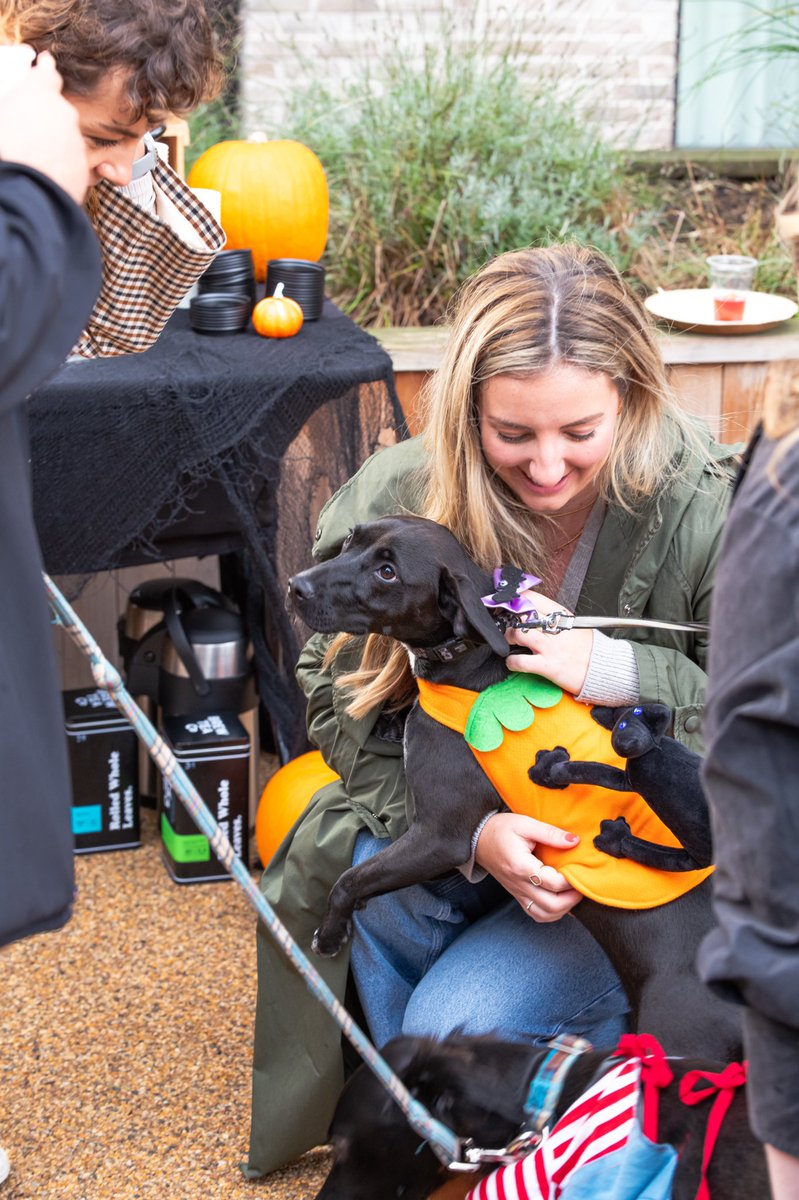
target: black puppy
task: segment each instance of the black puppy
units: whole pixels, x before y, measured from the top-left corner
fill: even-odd
[[[413,1095],[462,1139],[470,1138],[480,1148],[505,1147],[520,1130],[529,1084],[548,1051],[489,1038],[453,1036],[443,1041],[404,1037],[390,1042],[382,1053]],[[329,1130],[335,1162],[316,1200],[374,1200],[378,1197],[402,1196],[404,1200],[422,1200],[452,1176],[413,1130],[389,1094],[366,1065],[355,1071],[342,1092]],[[766,1200],[770,1194],[763,1150],[748,1127],[744,1087],[736,1091],[710,1161],[708,1180],[712,1200]],[[669,1061],[676,1080],[660,1093],[658,1139],[675,1147],[679,1156],[671,1200],[694,1200],[699,1187],[704,1140],[711,1100],[690,1108],[679,1100],[679,1080],[692,1069],[723,1071],[723,1064],[701,1059]],[[587,1087],[609,1052],[588,1051],[571,1068],[555,1113],[561,1115]],[[468,1175],[473,1184],[482,1176]]]
[[[288,584],[295,609],[312,628],[323,632],[382,633],[402,641],[410,652],[416,676],[479,691],[507,677],[508,644],[479,597],[494,590],[489,577],[474,564],[455,537],[442,526],[416,517],[389,517],[353,529],[336,558],[296,575]],[[631,1008],[632,1029],[653,1033],[671,1054],[708,1055],[723,1062],[739,1057],[741,1037],[738,1010],[709,993],[695,971],[694,962],[699,943],[713,924],[708,880],[665,906],[640,910],[605,907],[585,897],[573,912],[604,948],[623,983]],[[406,774],[415,801],[415,820],[406,833],[378,855],[343,873],[331,891],[326,912],[314,940],[315,951],[334,956],[350,935],[352,911],[371,897],[435,878],[469,860],[471,834],[485,814],[504,805],[462,736],[438,723],[415,704],[407,718],[404,741]],[[554,792],[552,820],[557,823],[557,796]]]

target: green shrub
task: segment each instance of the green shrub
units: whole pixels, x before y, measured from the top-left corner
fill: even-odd
[[[297,137],[315,150],[327,170],[331,195],[331,232],[325,256],[329,295],[362,325],[431,325],[441,318],[459,284],[483,263],[504,250],[574,238],[605,250],[642,296],[657,289],[706,286],[706,255],[745,252],[761,259],[757,288],[794,296],[796,284],[793,260],[776,238],[773,215],[786,178],[745,181],[720,178],[689,163],[683,178],[674,178],[667,166],[657,177],[605,143],[583,95],[565,93],[566,62],[559,78],[534,74],[535,39],[529,35],[499,49],[480,37],[473,23],[464,35],[447,18],[437,36],[416,39],[427,48],[413,57],[399,39],[356,62],[353,80],[337,88],[316,84],[294,92],[281,136]]]
[[[558,97],[557,80],[532,77],[525,69],[525,56],[516,44],[497,51],[474,36],[464,42],[444,29],[416,66],[395,46],[377,62],[363,64],[356,79],[340,91],[316,85],[294,95],[286,133],[312,146],[327,170],[331,194],[331,233],[325,257],[330,294],[357,320],[366,324],[430,324],[441,315],[458,284],[484,262],[503,250],[573,238],[589,241],[607,251],[624,268],[638,240],[633,223],[626,219],[622,238],[614,215],[619,211],[619,166],[617,156],[602,142],[595,123],[572,101]]]

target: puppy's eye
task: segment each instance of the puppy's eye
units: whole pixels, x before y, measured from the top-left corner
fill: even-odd
[[[352,540],[354,530],[350,530],[344,540],[342,544],[342,550],[347,549],[350,544]]]
[[[397,577],[394,567],[388,563],[384,563],[378,568],[377,573],[380,578],[385,581],[394,581]]]

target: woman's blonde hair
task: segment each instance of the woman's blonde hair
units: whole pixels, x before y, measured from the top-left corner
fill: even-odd
[[[598,490],[608,503],[633,511],[685,471],[696,457],[710,463],[707,436],[681,409],[670,385],[649,314],[609,259],[597,250],[574,244],[511,251],[492,260],[462,285],[452,313],[451,332],[443,362],[429,383],[423,402],[425,437],[428,459],[425,505],[421,514],[450,528],[477,563],[487,570],[508,561],[539,574],[547,588],[546,535],[551,519],[531,512],[490,468],[483,453],[479,424],[480,389],[490,379],[500,375],[531,376],[564,364],[609,377],[617,387],[622,403],[610,454],[597,475]],[[411,682],[406,651],[400,646],[376,635],[368,639],[360,669],[342,678],[340,684],[358,689],[349,711],[359,717],[378,702],[400,703],[410,694]]]

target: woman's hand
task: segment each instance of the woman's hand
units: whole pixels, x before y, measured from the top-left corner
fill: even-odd
[[[569,912],[582,898],[559,871],[542,863],[535,853],[537,844],[568,849],[580,841],[578,836],[528,816],[503,811],[489,818],[479,836],[475,857],[476,862],[493,876],[518,902],[533,920],[544,923],[556,921]]]
[[[594,630],[566,630],[557,635],[537,630],[526,630],[510,627],[506,632],[506,638],[510,644],[533,650],[533,654],[511,653],[505,661],[510,670],[541,675],[573,695],[578,695],[582,690],[588,670],[593,643]],[[522,594],[532,602],[538,613],[544,615],[557,611],[569,611],[541,593],[529,591]]]

